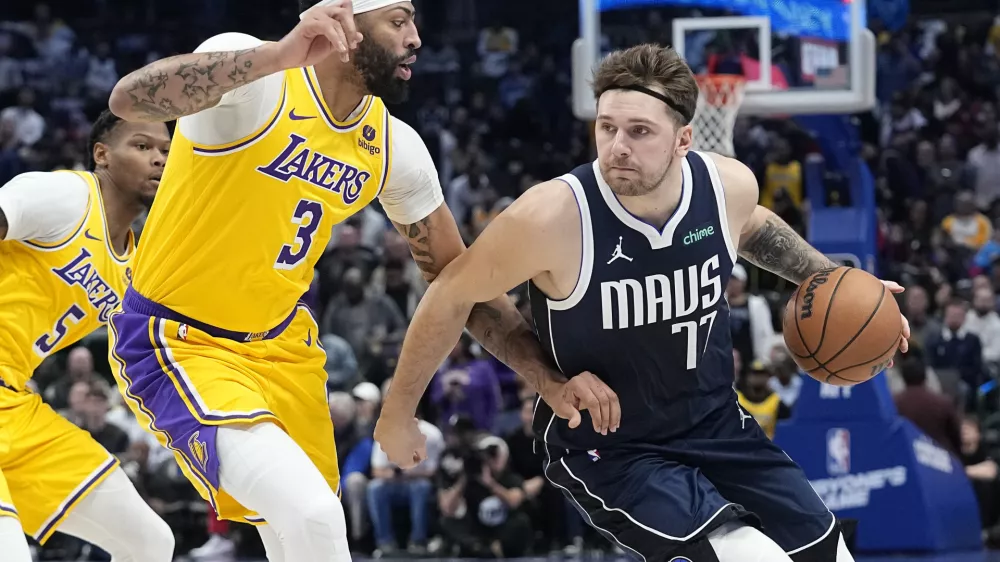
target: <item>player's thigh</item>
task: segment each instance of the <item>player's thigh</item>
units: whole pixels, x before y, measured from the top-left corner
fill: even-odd
[[[794,552],[814,544],[831,535],[835,527],[835,518],[812,487],[802,469],[765,435],[762,429],[750,418],[743,425],[736,415],[720,429],[716,440],[693,442],[689,445],[700,454],[699,468],[725,498],[741,505],[760,519],[763,531],[787,552]]]
[[[588,523],[622,548],[648,560],[656,560],[666,555],[679,556],[710,556],[711,551],[706,539],[707,534],[720,525],[743,516],[742,508],[727,501],[699,471],[664,459],[653,451],[643,452],[602,450],[569,454],[546,463],[545,472],[548,479],[567,494]]]
[[[0,517],[7,516],[17,518],[17,512],[5,477],[1,468],[0,470]]]
[[[286,432],[303,450],[313,462],[333,489],[339,491],[340,481],[332,420],[330,414],[326,384],[328,376],[325,371],[326,355],[318,341],[318,327],[308,308],[300,305],[294,319],[280,336],[267,342],[269,352],[267,358],[273,369],[268,379],[267,401],[269,409],[273,412]]]
[[[3,471],[11,499],[26,532],[40,542],[46,541],[65,519],[112,471],[118,464],[117,460],[88,434],[59,415],[34,394],[28,394],[20,406],[16,421],[10,417],[5,421],[12,422],[16,430],[12,437],[8,453],[0,467]]]
[[[265,358],[267,353],[267,342],[243,343],[217,338],[170,320],[131,313],[113,314],[109,323],[110,355],[112,370],[127,404],[140,421],[167,447],[173,450],[183,472],[203,497],[213,505],[220,517],[240,521],[255,515],[222,491],[219,474],[220,460],[217,441],[218,427],[228,425],[251,425],[264,421],[279,422],[267,406],[268,376],[273,369]]]

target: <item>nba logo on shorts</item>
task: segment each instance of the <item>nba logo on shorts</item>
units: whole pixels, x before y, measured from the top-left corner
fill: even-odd
[[[177,338],[181,340],[186,340],[188,333],[188,326],[185,324],[179,324],[177,332]]]
[[[830,476],[850,474],[851,466],[850,435],[848,430],[840,428],[833,428],[828,431],[827,436],[827,469]]]

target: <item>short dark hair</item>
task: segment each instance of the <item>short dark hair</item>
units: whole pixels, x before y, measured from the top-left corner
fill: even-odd
[[[969,306],[966,300],[959,297],[953,297],[947,302],[946,307],[959,307],[967,310]]]
[[[98,117],[93,124],[89,137],[87,146],[88,156],[88,169],[93,172],[96,168],[96,163],[94,159],[94,149],[97,143],[106,143],[112,132],[123,120],[114,114],[109,109],[105,109]]]
[[[622,50],[614,51],[602,60],[594,76],[593,89],[594,95],[598,98],[607,90],[640,87],[654,90],[666,98],[668,110],[682,126],[689,123],[696,110],[699,93],[699,89],[691,70],[684,59],[671,47],[663,47],[656,44],[646,43]]]

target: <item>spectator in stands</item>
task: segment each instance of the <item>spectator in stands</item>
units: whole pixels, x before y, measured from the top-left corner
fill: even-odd
[[[374,444],[371,434],[366,434],[364,428],[358,425],[356,417],[357,404],[350,394],[343,392],[330,393],[329,400],[331,416],[334,426],[336,446],[342,483],[342,493],[350,526],[350,537],[352,545],[362,541],[368,529],[369,518],[368,513],[367,494]]]
[[[419,301],[419,296],[412,284],[412,280],[406,277],[406,271],[405,262],[399,259],[391,258],[386,261],[383,267],[384,279],[383,294],[393,301],[408,321],[412,316]],[[411,259],[407,259],[411,263],[416,263]]]
[[[519,46],[519,35],[517,31],[500,23],[497,23],[480,31],[477,51],[480,58],[480,72],[489,78],[498,79],[507,72],[510,61],[517,55]]]
[[[971,150],[968,155],[967,162],[974,175],[974,181],[975,203],[984,210],[990,207],[1000,194],[1000,143],[1000,134],[995,118],[980,125],[979,137],[983,141]]]
[[[1000,317],[996,310],[996,297],[991,287],[975,289],[973,296],[972,308],[968,311],[964,325],[965,329],[979,338],[982,344],[982,355],[984,363],[1000,363]]]
[[[439,473],[438,496],[442,530],[449,541],[457,547],[459,556],[468,557],[515,558],[524,555],[531,547],[532,534],[530,520],[521,508],[526,496],[521,479],[507,467],[509,453],[506,443],[498,437],[486,436],[464,451],[447,453],[442,459],[442,469]]]
[[[86,382],[96,377],[94,369],[94,356],[86,346],[79,345],[71,349],[67,357],[66,376],[62,377],[47,388],[44,395],[47,403],[57,410],[69,406],[68,400],[72,386],[78,382]]]
[[[769,382],[772,377],[772,373],[764,363],[758,360],[753,360],[750,364],[745,375],[737,380],[737,393],[739,402],[743,409],[751,414],[768,437],[773,440],[778,420],[790,417],[792,410],[781,400],[780,396],[769,388]]]
[[[567,501],[559,490],[546,481],[543,471],[543,457],[534,451],[535,443],[532,422],[536,397],[532,395],[524,398],[521,402],[520,414],[521,426],[505,438],[509,453],[509,469],[523,481],[522,488],[525,494],[524,511],[528,514],[536,536],[546,537],[553,541],[552,547],[567,545],[566,555],[579,554],[583,544],[583,521],[579,514]]]
[[[316,270],[320,277],[320,301],[324,307],[321,312],[324,317],[330,313],[329,306],[332,299],[339,295],[343,288],[342,281],[350,269],[355,268],[360,272],[363,281],[368,281],[378,262],[374,249],[362,245],[360,230],[349,224],[344,224],[337,229],[337,237],[335,241],[331,241],[332,247],[325,253],[316,266]]]
[[[803,174],[801,163],[793,159],[790,143],[782,137],[776,137],[767,156],[767,162],[764,173],[764,179],[760,193],[760,205],[773,209],[776,195],[782,191],[791,200],[795,207],[800,207],[804,199]]]
[[[409,510],[411,531],[407,550],[412,554],[421,554],[426,552],[429,527],[429,511],[433,488],[431,478],[436,474],[445,445],[443,435],[436,426],[424,420],[419,420],[419,429],[426,439],[426,458],[416,467],[403,471],[391,463],[378,444],[374,445],[371,464],[372,477],[367,490],[370,516],[373,524],[378,556],[385,557],[397,550],[392,516],[395,506],[404,506]]]
[[[357,409],[355,413],[355,418],[356,422],[361,429],[363,433],[369,436],[373,434],[374,425],[376,421],[381,403],[382,392],[379,387],[369,381],[364,381],[355,386],[352,391],[352,395],[356,401]]]
[[[726,297],[730,305],[730,324],[734,349],[739,351],[745,362],[752,360],[766,361],[774,335],[771,312],[766,300],[760,296],[751,294],[746,291],[748,276],[745,268],[740,264],[735,264],[726,288]]]
[[[960,458],[977,497],[985,541],[990,548],[995,548],[1000,542],[1000,527],[997,522],[1000,518],[1000,476],[997,462],[989,453],[983,441],[979,420],[972,416],[966,416],[961,422],[961,453]]]
[[[892,146],[900,147],[915,142],[921,130],[927,126],[927,120],[918,108],[908,104],[903,95],[896,95],[890,110],[883,119],[880,140],[881,148],[888,148]]]
[[[383,347],[392,341],[401,341],[406,325],[404,317],[394,302],[385,295],[376,295],[366,292],[364,273],[358,268],[351,268],[345,272],[341,285],[342,292],[334,297],[327,306],[322,325],[322,331],[335,334],[345,339],[351,346],[359,365],[360,372],[367,378],[372,379],[371,372],[376,371],[385,371],[383,351]]]
[[[902,362],[901,372],[906,388],[894,398],[899,415],[909,420],[923,432],[948,451],[957,456],[961,450],[960,421],[954,404],[944,396],[931,392],[926,386],[926,367],[922,359],[915,357],[908,357]]]
[[[997,260],[1000,259],[1000,219],[995,219],[993,225],[992,235],[991,239],[984,244],[975,255],[973,263],[975,267],[975,271],[984,273],[988,275],[991,274]]]
[[[944,325],[939,333],[928,334],[926,348],[931,364],[941,377],[945,377],[944,370],[954,371],[971,390],[978,388],[982,381],[984,373],[982,363],[982,343],[976,335],[968,332],[964,326],[968,307],[966,302],[959,299],[953,299],[944,309]]]
[[[359,382],[359,374],[358,363],[353,350],[348,342],[340,336],[328,333],[319,338],[326,353],[325,370],[328,376],[327,385],[331,391],[349,388]]]
[[[18,96],[18,105],[8,107],[0,112],[0,123],[9,126],[12,134],[10,141],[14,147],[29,147],[34,145],[42,139],[46,125],[45,119],[35,110],[36,96],[34,91],[29,88],[22,88]]]
[[[960,191],[955,198],[955,208],[953,213],[945,218],[942,223],[942,228],[956,244],[977,252],[992,236],[992,227],[988,218],[976,209],[974,195],[967,191]]]
[[[456,415],[462,415],[470,418],[478,430],[492,431],[500,405],[500,391],[498,378],[491,361],[473,356],[471,350],[473,342],[471,338],[464,334],[432,380],[430,386],[431,400],[438,410],[441,420],[447,420]]]
[[[104,380],[95,378],[86,383],[79,383],[88,385],[88,391],[80,427],[88,431],[94,439],[109,452],[117,456],[123,455],[129,449],[129,439],[127,434],[121,429],[107,421],[107,415],[110,409],[109,401],[110,387]]]
[[[801,392],[803,381],[797,365],[782,340],[772,346],[769,359],[770,370],[773,375],[768,383],[769,388],[779,396],[781,400],[789,409],[793,408]]]

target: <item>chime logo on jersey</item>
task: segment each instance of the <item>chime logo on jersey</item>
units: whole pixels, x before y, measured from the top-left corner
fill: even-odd
[[[98,317],[101,322],[107,322],[111,313],[120,301],[119,295],[104,281],[99,272],[90,259],[93,255],[85,248],[81,248],[79,254],[71,261],[63,267],[51,269],[57,276],[70,286],[79,285],[87,292],[87,299],[98,313]]]
[[[649,275],[642,280],[626,279],[601,283],[603,329],[624,329],[686,317],[701,309],[708,309],[714,306],[722,296],[722,285],[720,276],[717,272],[720,268],[720,260],[717,254],[699,266],[697,264],[673,271],[672,278],[664,274]]]
[[[286,183],[293,177],[295,177],[318,187],[340,194],[345,204],[352,204],[359,198],[367,181],[371,178],[371,173],[330,157],[303,145],[308,139],[294,133],[289,135],[289,142],[273,161],[265,166],[258,166],[257,171]]]

